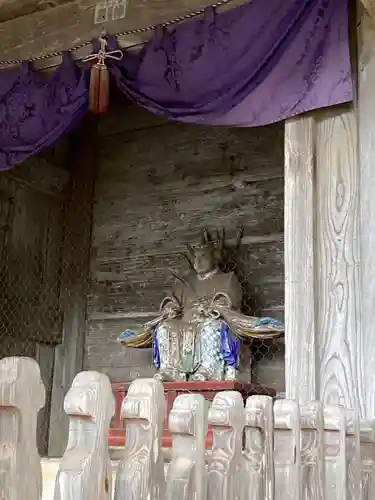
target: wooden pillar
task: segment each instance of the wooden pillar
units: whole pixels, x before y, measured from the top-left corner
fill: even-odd
[[[95,116],[88,116],[77,131],[71,137],[69,160],[71,167],[71,180],[70,194],[65,206],[64,229],[64,243],[62,259],[61,290],[60,301],[63,318],[63,341],[55,350],[55,356],[49,439],[49,456],[62,456],[66,446],[68,434],[68,419],[63,409],[64,398],[72,383],[75,376],[83,367],[84,350],[86,327],[86,304],[89,287],[91,240],[92,210],[97,158],[97,122]]]
[[[358,27],[358,108],[359,144],[361,217],[360,224],[361,268],[361,310],[363,345],[363,356],[358,367],[365,387],[364,410],[366,418],[375,418],[375,93],[375,18],[369,14],[375,15],[375,2],[371,0],[365,2],[369,10],[365,10],[359,2],[357,11]]]
[[[315,170],[315,146],[316,128],[315,119],[311,116],[303,116],[289,121],[285,125],[285,286],[285,298],[286,352],[285,356],[286,376],[286,390],[288,398],[303,401],[311,400],[317,398],[316,373],[316,360],[314,294],[314,194]],[[300,361],[302,356],[304,360],[304,366]]]
[[[285,254],[286,292],[285,305],[286,327],[286,377],[287,397],[303,402],[312,399],[321,399],[324,403],[339,404],[359,409],[363,415],[364,387],[361,374],[363,354],[360,317],[361,311],[360,295],[359,242],[360,211],[359,166],[357,159],[357,120],[353,107],[342,107],[321,111],[312,115],[289,120],[285,129]]]

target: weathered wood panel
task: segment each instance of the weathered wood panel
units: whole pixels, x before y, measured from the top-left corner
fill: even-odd
[[[245,227],[243,245],[238,261],[238,269],[247,293],[244,306],[247,311],[283,318],[284,290],[283,228],[284,177],[283,158],[283,125],[251,130],[219,128],[204,128],[164,122],[135,107],[128,107],[122,114],[118,112],[105,118],[100,129],[102,134],[99,177],[97,183],[94,215],[92,261],[92,287],[89,301],[85,364],[86,368],[103,370],[114,380],[128,380],[137,375],[147,376],[153,373],[151,353],[146,351],[126,351],[116,343],[117,335],[127,327],[138,326],[157,314],[161,300],[174,284],[169,268],[183,276],[188,270],[182,255],[188,242],[195,243],[204,227],[225,228],[232,239],[241,224]],[[283,354],[271,353],[271,348],[267,348],[272,359],[283,366]]]
[[[0,326],[5,352],[11,339],[34,342],[59,342],[61,335],[59,309],[59,283],[61,262],[60,253],[62,238],[62,205],[59,201],[32,188],[33,183],[19,181],[4,173],[0,178],[0,202],[1,246],[0,277]],[[39,164],[34,161],[34,172],[38,170]]]
[[[54,357],[54,347],[61,339],[60,293],[61,247],[63,238],[62,219],[63,209],[62,200],[70,181],[70,173],[40,157],[36,157],[16,168],[0,175],[0,356],[26,356],[36,359],[40,364],[47,397],[46,404],[38,417],[38,447],[41,454],[46,454],[48,442],[48,428]]]
[[[69,188],[70,176],[67,170],[53,164],[41,157],[37,156],[31,158],[22,164],[7,172],[1,175],[16,180],[18,184],[24,185],[34,190],[43,194],[49,195],[55,198],[64,199],[66,191]]]

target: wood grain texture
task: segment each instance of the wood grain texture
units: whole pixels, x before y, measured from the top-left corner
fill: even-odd
[[[300,442],[301,432],[300,409],[298,403],[294,401],[285,399],[275,401],[274,408],[274,455],[275,477],[275,490],[281,500],[302,500],[301,461],[301,455]]]
[[[234,500],[238,498],[243,498],[245,485],[243,480],[244,468],[244,464],[242,454],[242,442],[244,425],[245,421],[243,400],[241,394],[235,391],[226,391],[217,394],[214,398],[208,414],[208,423],[212,425],[213,439],[211,458],[207,471],[207,500]]]
[[[359,139],[360,185],[361,220],[360,229],[361,271],[362,275],[361,286],[361,295],[362,309],[361,313],[362,329],[361,333],[363,341],[362,361],[359,368],[362,374],[362,382],[365,386],[362,418],[370,419],[375,417],[375,385],[373,375],[375,368],[373,333],[375,321],[375,287],[371,277],[375,271],[375,223],[375,199],[374,195],[375,181],[374,163],[375,159],[375,124],[373,119],[375,111],[375,103],[373,97],[373,90],[375,83],[375,28],[374,21],[364,9],[358,8],[358,101]]]
[[[245,447],[243,455],[244,459],[244,484],[243,491],[246,492],[243,500],[274,500],[275,496],[274,457],[273,434],[274,430],[273,407],[273,398],[266,396],[252,396],[247,399],[245,411],[245,425],[244,429],[245,441]]]
[[[112,500],[112,473],[108,450],[108,432],[110,421],[115,411],[115,403],[109,379],[103,374],[96,372],[81,372],[75,377],[72,385],[65,398],[64,409],[69,418],[69,437],[67,447],[61,461],[55,484],[54,500]]]
[[[326,404],[341,404],[348,408],[358,409],[363,415],[365,397],[363,372],[364,346],[361,335],[361,314],[360,271],[359,254],[360,248],[359,229],[359,171],[357,159],[357,121],[353,110],[342,108],[338,110],[325,111],[318,119],[316,140],[317,146],[316,199],[316,277],[317,283],[315,291],[317,302],[316,340],[318,349],[319,383],[319,398]]]
[[[0,456],[0,495],[3,500],[40,500],[42,493],[42,470],[36,442],[37,416],[40,409],[45,405],[45,392],[38,364],[33,359],[12,357],[0,360],[0,444],[2,452]]]
[[[78,0],[72,2],[29,15],[17,18],[0,24],[0,37],[2,41],[2,58],[13,59],[27,59],[46,53],[70,49],[72,47],[91,40],[101,35],[104,26],[109,33],[114,33],[141,28],[167,21],[211,4],[210,0],[180,0],[174,3],[167,0],[149,0],[142,2],[129,2],[126,18],[105,24],[94,24],[94,14],[96,2],[92,0]],[[244,0],[234,0],[226,7],[242,4]],[[138,43],[140,38],[128,37],[129,42]]]
[[[315,120],[313,116],[302,116],[285,122],[285,287],[285,359],[286,371],[285,375],[287,397],[301,402],[315,399],[318,395],[317,381],[315,316],[314,235],[315,214],[314,209],[315,157]]]
[[[205,469],[205,441],[208,427],[207,423],[208,403],[201,394],[183,394],[176,398],[169,416],[169,429],[172,435],[172,458],[167,472],[166,483],[166,500],[207,500],[207,481]]]
[[[147,498],[151,500],[163,500],[165,496],[164,462],[161,450],[161,442],[164,430],[165,408],[165,397],[162,383],[154,379],[139,379],[133,381],[122,404],[121,415],[126,424],[126,442],[123,457],[119,464],[117,472],[114,500],[122,500],[126,498],[132,498],[132,500],[142,500]]]
[[[104,370],[113,380],[130,381],[136,376],[149,376],[153,374],[151,352],[143,353],[124,349],[117,344],[117,335],[127,328],[135,328],[156,315],[164,294],[170,291],[175,282],[169,269],[182,275],[188,271],[183,255],[186,243],[195,243],[204,227],[225,227],[229,238],[233,238],[240,223],[245,227],[242,250],[238,260],[239,270],[246,288],[244,306],[250,311],[283,319],[284,276],[283,241],[283,125],[250,130],[219,128],[203,128],[156,120],[150,113],[125,103],[120,99],[100,126],[101,140],[101,159],[95,197],[91,270],[93,280],[88,302],[88,328],[86,342],[85,368]],[[284,389],[283,354],[273,353],[268,345],[264,353],[277,369],[268,370],[266,364],[260,373],[269,375],[268,382]]]

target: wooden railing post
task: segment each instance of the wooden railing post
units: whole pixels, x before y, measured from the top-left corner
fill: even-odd
[[[109,424],[115,410],[114,399],[109,378],[104,374],[92,371],[80,372],[75,378],[71,388],[65,397],[64,408],[69,417],[69,437],[67,447],[60,464],[55,486],[54,500],[111,500],[112,473],[107,444]]]
[[[28,358],[21,358],[11,357],[0,360],[0,500],[42,500],[42,475],[40,457],[37,448],[36,439],[37,417],[39,410],[45,405],[45,389],[41,378],[39,366],[36,361]]]
[[[177,397],[174,402],[173,408],[169,416],[169,428],[172,435],[172,459],[167,472],[167,491],[166,500],[206,500],[205,440],[207,432],[207,414],[208,408],[207,403],[202,395],[192,394],[184,394]]]
[[[275,487],[277,494],[279,500],[302,500],[301,469],[300,438],[300,413],[298,404],[294,401],[288,400],[277,400],[274,405],[274,449],[275,471]]]
[[[208,469],[208,477],[207,479],[208,489],[207,500],[236,500],[239,498],[245,498],[243,490],[244,482],[244,463],[242,455],[242,448],[244,421],[244,409],[243,400],[241,394],[235,391],[220,392],[215,396],[208,414],[208,422],[212,425],[213,437],[213,442],[211,460]]]
[[[244,500],[274,500],[275,491],[274,464],[274,443],[273,436],[274,430],[273,407],[273,399],[268,396],[252,396],[247,399],[245,411],[245,440],[244,463],[244,486],[245,496]]]
[[[135,500],[165,500],[165,486],[164,465],[161,444],[164,429],[165,407],[165,397],[162,383],[154,379],[136,379],[132,383],[122,404],[121,417],[125,420],[126,432],[126,439],[124,456],[119,465],[116,478],[115,495],[115,500],[124,500],[128,498]]]
[[[325,488],[325,498],[328,500],[346,500],[348,483],[347,478],[347,453],[346,430],[346,412],[344,408],[340,406],[326,406],[324,409],[324,428],[325,426],[324,439],[325,473],[326,477]]]
[[[356,500],[363,500],[362,475],[361,441],[359,413],[353,410],[346,410],[347,418],[346,430],[347,438],[347,454],[348,476],[348,488],[347,493],[349,499]]]
[[[323,408],[321,402],[317,401],[313,401],[301,405],[300,410],[301,442],[301,475],[303,498],[310,500],[325,500],[325,494],[324,490],[325,480],[324,453],[324,425]]]

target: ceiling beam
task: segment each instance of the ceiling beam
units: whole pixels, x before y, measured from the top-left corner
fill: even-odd
[[[137,0],[130,0],[128,5],[126,18],[101,24],[94,24],[95,3],[91,0],[77,0],[72,3],[59,6],[4,22],[0,24],[1,60],[28,59],[47,53],[69,49],[100,35],[104,27],[110,33],[118,33],[161,23],[212,4],[212,0],[146,0],[141,2]],[[227,9],[242,4],[246,0],[232,0],[222,9]],[[127,37],[126,44],[138,43],[140,39],[139,35],[135,37]]]
[[[0,0],[0,22],[3,22],[44,10],[64,4],[69,3],[75,0]]]

